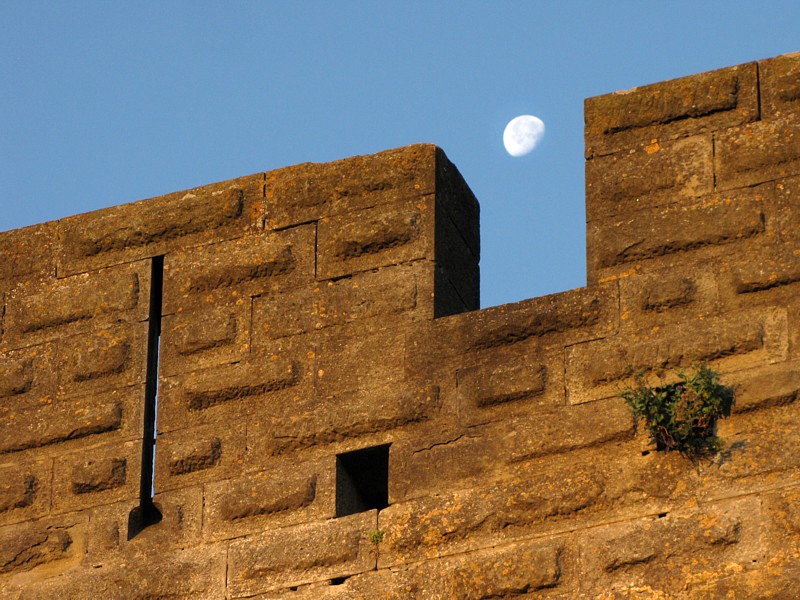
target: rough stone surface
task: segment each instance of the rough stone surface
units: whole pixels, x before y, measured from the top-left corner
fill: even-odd
[[[586,103],[587,287],[479,310],[479,206],[469,187],[441,149],[424,144],[323,164],[302,164],[0,234],[0,595],[3,599],[126,598],[150,599],[502,599],[797,598],[800,567],[800,91],[799,55],[788,55],[589,99]],[[735,390],[734,411],[716,424],[722,450],[702,459],[659,450],[619,394],[641,374],[653,386],[674,382],[681,369],[708,361]],[[151,431],[155,437],[152,481],[147,466]]]

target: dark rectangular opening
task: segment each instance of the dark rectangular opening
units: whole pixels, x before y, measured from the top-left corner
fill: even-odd
[[[375,509],[381,509],[388,506],[388,492],[389,444],[343,453],[337,455],[336,466],[336,516],[340,517]]]
[[[162,310],[164,255],[152,258],[151,268],[150,295],[144,415],[144,432],[143,436],[140,487],[140,504],[129,513],[128,526],[128,540],[132,539],[145,528],[160,521],[163,517],[153,502],[154,488],[154,469],[156,434],[159,356]]]

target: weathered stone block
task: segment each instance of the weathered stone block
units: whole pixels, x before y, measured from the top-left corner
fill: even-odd
[[[52,344],[44,344],[7,352],[0,354],[0,423],[12,423],[16,413],[50,403],[56,391],[56,382],[57,374],[55,349]]]
[[[692,323],[692,335],[687,337],[685,324],[675,324],[662,328],[656,327],[633,333],[624,338],[610,338],[567,347],[567,395],[569,403],[574,404],[616,396],[633,383],[637,374],[646,374],[649,385],[661,385],[675,379],[660,378],[664,372],[687,368],[700,363],[711,362],[723,373],[786,360],[788,334],[785,310],[777,309],[766,310],[760,309],[740,313],[736,315],[713,318]]]
[[[535,421],[523,417],[505,420],[498,435],[502,435],[502,445],[506,450],[507,460],[511,462],[526,460],[534,457],[600,445],[605,443],[628,439],[633,436],[633,420],[629,409],[620,397],[577,406],[571,406],[552,411],[538,413]]]
[[[464,599],[477,600],[494,597],[499,598],[521,594],[544,593],[559,586],[565,577],[562,567],[564,547],[556,541],[535,541],[511,545],[478,553],[469,554],[456,561],[449,561],[445,587],[451,596]]]
[[[569,529],[584,511],[592,509],[600,500],[604,490],[604,482],[601,474],[591,468],[574,467],[543,474],[532,474],[529,478],[508,480],[471,489],[426,496],[404,503],[391,505],[379,513],[379,528],[386,533],[380,546],[379,568],[383,568],[485,548],[552,529],[557,522],[562,529]]]
[[[57,343],[59,362],[61,366],[59,392],[64,395],[95,394],[111,388],[120,388],[144,383],[146,375],[146,350],[147,322],[108,328],[82,335],[59,339]]]
[[[388,328],[385,322],[378,318],[327,329],[319,337],[316,354],[315,371],[315,382],[317,394],[324,397],[352,391],[383,387],[390,382],[402,380],[405,374],[406,336],[409,320],[407,316],[398,316]],[[364,359],[372,356],[372,360]]]
[[[3,426],[4,435],[0,437],[0,462],[21,460],[13,453],[29,450],[48,455],[60,454],[76,446],[87,443],[120,441],[141,437],[142,425],[143,385],[108,391],[96,396],[78,396],[63,398],[8,415]]]
[[[0,468],[0,526],[24,521],[33,520],[45,515],[50,511],[51,497],[52,461],[48,459],[32,462],[28,461]]]
[[[59,457],[54,462],[53,493],[53,513],[60,513],[83,509],[93,506],[116,502],[121,500],[138,498],[140,478],[141,450],[141,441],[127,443],[92,447]]]
[[[590,584],[585,591],[598,593],[613,586],[647,584],[664,593],[673,594],[682,589],[686,582],[705,577],[711,571],[724,569],[726,565],[737,565],[740,569],[763,557],[760,526],[760,502],[755,496],[700,507],[690,512],[669,513],[662,518],[650,518],[589,529],[583,534],[582,571]],[[675,578],[675,569],[681,569],[681,577]]]
[[[758,119],[757,63],[744,64],[586,99],[585,104],[585,140],[587,157],[606,154],[658,139],[668,140],[749,122]]]
[[[148,314],[149,266],[141,262],[60,279],[41,282],[26,282],[16,286],[9,295],[3,344],[5,348],[28,346],[61,337],[85,332],[91,329],[102,328],[121,321],[132,322],[145,320]]]
[[[286,402],[297,394],[305,393],[311,377],[311,359],[299,353],[297,347],[276,348],[272,353],[264,352],[254,353],[241,362],[164,377],[159,390],[159,431],[170,431],[223,420],[238,420],[245,419],[275,404]]]
[[[586,162],[586,210],[587,222],[616,215],[628,215],[640,210],[687,200],[711,193],[714,189],[713,150],[710,134],[671,141],[661,142],[657,141],[608,156],[597,157]]]
[[[52,277],[56,275],[54,251],[54,244],[56,237],[56,222],[49,222],[9,231],[0,232],[0,254],[3,258],[0,265],[0,290],[9,289],[21,280],[37,278]]]
[[[462,367],[480,363],[502,352],[502,348],[523,348],[531,354],[583,340],[594,339],[616,332],[618,323],[618,288],[615,281],[607,284],[577,289],[440,319],[415,325],[408,335],[406,358],[408,374],[433,374],[445,369]]]
[[[251,319],[251,302],[249,298],[245,298],[240,301],[221,304],[198,302],[177,313],[163,317],[162,326],[159,373],[164,376],[199,370],[234,362],[245,358],[250,349]]]
[[[155,489],[160,492],[210,481],[229,478],[238,474],[241,470],[244,459],[247,423],[234,421],[223,428],[210,426],[177,430],[158,435],[156,444]]]
[[[738,296],[742,302],[750,304],[758,302],[774,304],[778,293],[782,293],[791,298],[798,293],[796,286],[787,291],[786,287],[800,282],[800,253],[792,247],[774,245],[764,248],[764,256],[754,257],[744,257],[731,265],[725,280],[727,294],[729,298]]]
[[[270,467],[267,471],[253,472],[241,477],[206,484],[204,506],[204,538],[209,541],[235,538],[267,530],[332,518],[335,512],[335,458],[331,455],[320,461],[299,463],[295,460],[270,463]]]
[[[229,547],[228,572],[228,591],[233,596],[253,595],[260,592],[364,572],[375,568],[377,548],[369,539],[370,532],[376,529],[377,522],[375,510],[337,519],[294,526],[240,539],[232,542]]]
[[[40,520],[22,524],[10,525],[0,528],[0,590],[11,589],[16,585],[24,585],[34,580],[39,576],[52,577],[77,565],[85,549],[87,520],[86,515],[71,515],[67,517]]]
[[[337,280],[322,281],[317,283],[313,310],[316,329],[379,316],[387,318],[391,315],[413,311],[426,301],[419,298],[426,286],[425,282],[424,263],[416,263],[408,265],[385,267],[374,271],[356,274],[351,277]]]
[[[290,287],[309,283],[314,281],[316,227],[312,224],[278,232],[274,232],[186,249],[166,256],[164,272],[164,315],[183,310],[199,301],[218,304],[247,302],[249,296],[266,295],[274,296],[278,292]]]
[[[563,375],[564,371],[563,352],[556,352],[530,355],[524,352],[508,352],[506,348],[499,348],[491,357],[477,365],[457,370],[457,377],[460,417],[468,425],[497,420],[514,415],[528,414],[560,406],[565,404]]]
[[[632,331],[665,326],[671,322],[707,319],[721,312],[718,284],[716,277],[709,265],[702,269],[698,268],[688,272],[676,272],[670,269],[661,270],[639,274],[620,279],[620,317],[621,331]]]
[[[263,197],[264,174],[257,174],[171,194],[143,201],[91,212],[64,219],[59,222],[60,236],[58,273],[61,277],[117,264],[130,262],[165,254],[173,249],[239,237],[257,228]]]
[[[87,553],[82,561],[85,566],[97,569],[114,563],[120,559],[142,557],[152,561],[153,556],[160,556],[161,562],[178,549],[200,544],[203,504],[203,495],[201,486],[165,492],[156,491],[153,501],[162,514],[162,520],[147,527],[128,540],[129,514],[138,504],[138,499],[124,501],[92,508],[90,515]]]
[[[792,112],[800,112],[800,53],[791,53],[768,59],[759,61],[759,73],[762,117],[768,119]]]
[[[319,287],[315,284],[291,289],[283,292],[278,296],[260,296],[252,299],[252,338],[254,346],[263,346],[269,340],[302,334],[315,330],[315,310]]]
[[[405,201],[330,217],[319,221],[317,245],[317,278],[321,280],[340,277],[385,266],[422,259],[432,260],[434,256],[433,214],[435,202],[432,195],[412,201]]]
[[[686,265],[689,261],[714,257],[735,251],[730,245],[761,239],[771,230],[767,224],[763,205],[758,197],[750,191],[739,191],[715,195],[690,205],[674,205],[661,210],[643,211],[629,217],[612,218],[587,224],[588,270],[589,282],[636,273],[639,269],[674,268],[677,264]]]
[[[20,600],[57,600],[65,598],[80,600],[92,600],[98,598],[125,598],[130,597],[155,598],[168,598],[176,600],[191,600],[195,598],[223,599],[226,593],[226,556],[224,547],[196,547],[169,554],[154,562],[151,554],[133,557],[126,556],[98,567],[78,570],[61,577],[48,579],[23,587]]]
[[[435,192],[434,167],[438,149],[431,144],[419,144],[366,156],[358,156],[324,164],[306,163],[266,172],[265,224],[267,229],[279,229],[381,204],[417,198]]]
[[[253,449],[249,460],[260,466],[272,458],[300,451],[323,451],[329,454],[334,451],[341,452],[372,444],[367,441],[378,443],[376,436],[383,442],[387,432],[432,420],[439,415],[441,405],[438,386],[416,388],[408,384],[392,384],[351,393],[303,398],[276,408],[267,418],[256,416],[248,430],[248,447]],[[304,419],[298,419],[296,415],[304,415]]]
[[[717,188],[722,190],[749,186],[768,181],[800,174],[800,119],[794,117],[763,121],[729,129],[718,134],[715,140],[715,168]]]
[[[479,222],[480,208],[477,200],[455,165],[447,158],[442,150],[437,147],[436,166],[436,194],[437,208],[444,209],[445,213],[437,213],[437,222],[445,217],[452,221],[459,236],[463,239],[472,255],[476,258],[480,258],[480,243]]]
[[[729,481],[729,488],[738,490],[755,477],[770,473],[783,473],[784,480],[789,482],[788,473],[795,472],[800,464],[800,439],[797,434],[800,423],[800,416],[796,402],[787,403],[760,410],[744,412],[730,419],[724,419],[718,422],[718,435],[725,443],[725,451],[718,465],[702,470],[703,474],[714,477],[721,481]]]

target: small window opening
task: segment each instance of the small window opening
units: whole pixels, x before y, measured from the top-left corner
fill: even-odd
[[[381,509],[388,506],[388,488],[389,444],[354,451],[337,455],[336,466],[336,516],[341,517],[374,509]]]

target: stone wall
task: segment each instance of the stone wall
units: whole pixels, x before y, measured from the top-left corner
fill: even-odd
[[[800,55],[789,55],[586,100],[587,287],[479,311],[478,201],[441,150],[424,144],[326,164],[303,164],[0,234],[0,595],[4,598],[256,598],[327,599],[350,598],[797,598],[800,574]],[[734,415],[718,424],[726,449],[711,460],[698,461],[656,450],[617,394],[642,370],[653,383],[673,381],[678,369],[708,360],[737,391]],[[152,482],[147,448],[157,387],[157,435]]]

